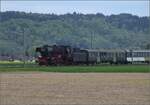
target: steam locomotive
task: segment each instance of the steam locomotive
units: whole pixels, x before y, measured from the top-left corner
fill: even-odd
[[[70,65],[85,64],[89,65],[90,64],[104,63],[117,64],[122,64],[133,63],[137,62],[150,63],[150,50],[106,50],[92,49],[88,49],[72,48],[71,46],[57,45],[48,46],[50,45],[44,45],[44,46],[36,48],[36,52],[38,53],[37,60],[36,60],[39,65]]]

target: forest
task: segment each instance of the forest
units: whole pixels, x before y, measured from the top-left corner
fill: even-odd
[[[5,12],[0,12],[0,56],[21,56],[24,52],[28,56],[35,56],[35,48],[42,45],[49,44],[69,45],[73,47],[85,48],[100,49],[150,49],[150,17],[141,17],[130,14],[124,13],[116,15],[112,15],[106,16],[100,13],[94,14],[85,14],[73,12],[75,13],[69,13],[61,15],[51,14],[29,13],[13,11],[9,11]]]

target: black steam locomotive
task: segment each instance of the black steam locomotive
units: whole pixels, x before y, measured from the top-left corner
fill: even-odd
[[[140,62],[149,63],[150,61],[150,50],[104,50],[94,49],[96,50],[91,49],[87,49],[73,48],[69,46],[57,45],[50,46],[48,45],[44,45],[44,46],[36,48],[36,52],[39,53],[39,57],[38,55],[36,62],[37,61],[39,65],[70,65],[83,64],[87,64],[87,65],[91,64],[102,63],[119,64],[124,64],[136,62]]]

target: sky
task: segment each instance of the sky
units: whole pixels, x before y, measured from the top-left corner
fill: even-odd
[[[134,15],[143,16],[149,16],[149,4],[150,2],[145,0],[144,1],[140,0],[136,1],[135,0],[131,1],[94,1],[83,1],[85,0],[79,1],[61,1],[63,0],[57,1],[42,1],[38,0],[30,1],[14,1],[16,0],[10,1],[3,1],[5,0],[1,1],[1,11],[20,11],[38,13],[46,13],[63,14],[76,12],[78,13],[89,14],[102,13],[106,15],[116,14],[125,13],[129,13]]]

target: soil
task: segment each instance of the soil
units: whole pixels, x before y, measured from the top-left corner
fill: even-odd
[[[13,73],[1,73],[0,76],[0,105],[150,105],[150,73],[58,73],[36,72],[27,72],[29,73],[21,72],[15,72]]]

